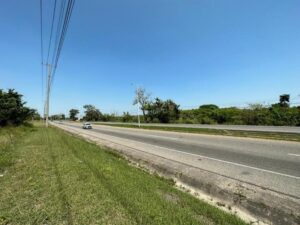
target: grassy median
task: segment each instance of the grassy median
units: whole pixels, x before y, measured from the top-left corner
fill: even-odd
[[[231,130],[219,129],[197,128],[174,127],[156,126],[150,126],[144,125],[140,128],[136,125],[132,124],[116,124],[98,123],[94,123],[96,124],[116,127],[133,128],[134,128],[152,130],[169,131],[174,132],[193,133],[198,134],[219,135],[228,136],[253,138],[266,139],[278,140],[293,141],[300,142],[300,134],[288,133],[271,132],[253,131],[247,131]]]
[[[0,171],[0,224],[125,224],[219,224],[229,225],[244,224],[241,220],[201,201],[186,193],[177,190],[171,182],[149,174],[137,168],[130,166],[127,161],[116,154],[80,139],[71,136],[55,128],[46,129],[38,126],[33,128],[28,127],[1,129],[0,134],[1,158]],[[3,152],[6,157],[3,161]]]

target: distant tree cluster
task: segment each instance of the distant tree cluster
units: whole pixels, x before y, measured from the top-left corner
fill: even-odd
[[[300,126],[300,107],[290,107],[290,96],[286,94],[280,96],[278,103],[269,106],[265,106],[261,104],[250,104],[249,107],[243,109],[235,107],[220,108],[216,105],[211,104],[203,105],[196,109],[186,110],[181,110],[179,105],[171,100],[162,100],[158,97],[151,101],[151,95],[142,88],[138,88],[135,93],[134,105],[138,105],[142,112],[141,121],[147,123],[179,123],[202,124],[224,124],[247,125],[273,125],[278,126],[282,125],[295,126]],[[82,119],[88,121],[134,122],[138,121],[137,115],[132,115],[128,112],[124,112],[120,117],[115,114],[104,114],[93,105],[84,105],[85,114]],[[78,120],[79,109],[70,109],[70,120]]]
[[[83,107],[85,115],[84,116],[82,119],[86,121],[108,121],[110,120],[109,115],[103,115],[100,110],[95,107],[94,105],[88,104],[86,105],[83,106]],[[69,111],[69,119],[73,121],[75,121],[79,119],[78,117],[79,111],[78,109],[72,109],[70,110]]]
[[[179,109],[179,105],[178,105],[174,102],[172,100],[168,100],[164,101],[158,98],[155,99],[155,100],[148,103],[145,107],[146,112],[144,117],[146,122],[154,122],[165,123],[176,122],[179,118],[180,113]]]
[[[83,119],[87,121],[100,121],[102,117],[102,114],[99,109],[98,110],[95,106],[91,105],[84,105],[83,107],[85,110],[85,115]]]
[[[50,118],[52,120],[65,120],[66,118],[65,114],[58,114],[56,115],[51,115]]]
[[[284,125],[291,126],[300,126],[300,107],[290,107],[290,95],[286,94],[279,96],[279,102],[270,106],[266,106],[259,104],[250,104],[249,107],[242,109],[236,107],[220,108],[216,105],[210,104],[200,106],[198,109],[184,110],[180,110],[178,105],[171,100],[163,101],[157,98],[153,101],[150,100],[150,95],[143,89],[138,89],[136,92],[136,97],[134,103],[135,104],[139,103],[142,111],[143,111],[143,122],[178,123],[205,124],[224,124],[247,125],[271,125],[280,126]]]
[[[234,107],[224,108],[220,108],[215,105],[201,105],[198,109],[186,110],[181,110],[180,116],[179,123],[189,123],[212,124],[224,124],[247,125],[271,125],[280,126],[284,125],[291,126],[300,126],[300,107],[290,107],[290,96],[285,94],[279,97],[279,102],[270,106],[266,106],[259,104],[251,104],[248,108],[242,109]]]
[[[25,106],[26,103],[22,101],[22,95],[17,92],[13,89],[9,89],[7,92],[1,89],[0,90],[0,126],[13,125],[19,125],[23,123],[27,120],[29,119],[33,119],[37,118],[40,119],[40,117],[36,110],[29,108]]]
[[[136,105],[138,104],[141,109],[143,113],[143,116],[144,122],[164,123],[177,122],[175,121],[179,119],[180,114],[179,107],[175,102],[169,99],[169,100],[164,101],[157,97],[154,101],[150,100],[151,95],[143,88],[138,88],[135,92],[136,97],[135,98],[133,104]]]

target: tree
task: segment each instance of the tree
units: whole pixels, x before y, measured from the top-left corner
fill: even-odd
[[[279,99],[279,103],[281,107],[289,107],[290,99],[290,95],[288,94],[282,94],[284,95],[280,95]]]
[[[140,87],[136,89],[135,94],[135,98],[133,104],[134,105],[135,105],[139,104],[142,111],[145,122],[147,120],[146,115],[146,110],[147,104],[148,104],[150,100],[151,94],[147,93],[145,89],[145,88]]]
[[[75,109],[71,109],[69,112],[69,116],[72,121],[74,121],[78,120],[77,116],[79,112],[79,110]]]
[[[154,102],[149,103],[146,105],[147,115],[151,122],[156,122],[167,123],[176,121],[179,117],[180,114],[179,107],[176,103],[171,100],[168,100],[164,101],[158,98],[156,98]]]
[[[198,108],[200,109],[207,110],[215,110],[220,108],[216,105],[212,104],[207,104],[206,105],[202,105]]]
[[[13,89],[9,89],[7,93],[1,89],[0,90],[0,126],[4,126],[10,124],[15,125],[19,125],[23,123],[28,119],[32,119],[34,115],[36,112],[36,110],[25,107],[26,102],[22,102],[22,95],[17,92]]]
[[[85,110],[85,115],[84,119],[87,121],[97,121],[101,119],[102,115],[102,114],[99,109],[98,110],[95,106],[91,105],[84,105],[83,107]]]

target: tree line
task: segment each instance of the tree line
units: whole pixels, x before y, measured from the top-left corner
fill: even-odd
[[[288,126],[300,126],[300,107],[290,107],[286,101],[284,104],[280,103],[277,103],[270,106],[265,106],[261,104],[253,104],[249,105],[249,107],[242,109],[236,107],[220,108],[215,105],[201,105],[198,109],[186,110],[182,110],[180,118],[178,122],[181,123],[188,123],[211,124],[222,124],[245,125],[259,125]]]
[[[200,106],[199,108],[187,110],[181,110],[179,105],[170,99],[164,100],[158,98],[151,99],[151,95],[142,88],[138,88],[135,93],[135,98],[133,104],[138,106],[142,113],[141,117],[141,121],[145,123],[178,123],[201,124],[224,124],[251,125],[300,126],[300,106],[291,107],[290,102],[290,95],[286,94],[280,95],[277,103],[270,106],[266,106],[261,104],[251,104],[246,108],[229,107],[221,108],[216,105],[210,104]],[[26,106],[26,102],[21,99],[24,97],[13,89],[6,91],[0,89],[0,126],[13,125],[18,125],[22,124],[28,120],[41,119],[37,111]],[[132,115],[128,112],[125,112],[120,116],[113,114],[104,114],[92,104],[83,105],[84,113],[83,119],[78,117],[79,109],[70,109],[68,119],[64,114],[52,115],[49,119],[56,120],[60,120],[69,119],[75,121],[80,119],[87,121],[138,122],[137,115]]]
[[[143,122],[152,123],[167,123],[174,122],[179,119],[180,115],[179,105],[178,105],[173,101],[169,99],[164,101],[159,98],[155,98],[154,101],[150,100],[150,94],[146,93],[145,89],[138,89],[136,92],[136,97],[133,103],[134,105],[138,105],[141,110],[143,115],[141,117]],[[104,114],[98,109],[93,105],[84,105],[84,116],[81,120],[90,121],[101,121],[106,122],[110,121],[121,122],[137,122],[137,115],[132,115],[128,112],[124,112],[122,116],[117,116],[113,114]],[[69,119],[75,121],[79,119],[78,117],[79,111],[78,109],[71,109],[69,112]]]
[[[300,107],[298,106],[290,107],[290,95],[286,94],[280,95],[278,103],[268,106],[260,104],[251,104],[246,108],[231,107],[221,108],[216,105],[212,104],[201,105],[199,108],[187,110],[181,110],[179,105],[172,100],[169,99],[163,100],[157,97],[152,100],[150,94],[143,88],[138,88],[135,93],[135,98],[133,104],[138,106],[141,111],[141,121],[145,123],[177,123],[200,124],[223,124],[246,125],[251,125],[300,126]],[[86,121],[121,122],[137,122],[138,120],[137,115],[132,115],[128,112],[124,112],[122,116],[118,116],[113,114],[104,114],[93,105],[86,105],[83,107],[85,110],[85,114],[82,119]],[[71,109],[69,113],[70,120],[77,120],[78,118],[79,110],[75,109]]]

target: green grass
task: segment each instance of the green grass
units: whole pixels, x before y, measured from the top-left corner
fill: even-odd
[[[254,138],[267,139],[278,140],[293,141],[300,142],[300,134],[288,133],[269,132],[247,131],[231,130],[219,129],[197,128],[174,127],[154,126],[150,126],[144,125],[140,128],[136,125],[132,124],[116,124],[98,123],[94,123],[97,124],[116,127],[133,128],[134,128],[152,130],[169,131],[174,132],[193,133],[198,134],[221,135],[226,136],[243,137]]]
[[[106,224],[199,224],[222,224],[227,225],[246,224],[239,219],[203,202],[188,194],[176,189],[171,182],[148,173],[132,166],[123,158],[112,152],[65,133],[55,128],[46,129],[42,127],[33,128],[18,128],[7,130],[1,130],[1,147],[3,142],[11,152],[10,163],[4,166],[6,171],[3,177],[0,177],[0,224]],[[13,134],[12,138],[7,139],[7,133]]]
[[[5,169],[13,164],[14,153],[13,149],[18,138],[20,138],[27,133],[33,131],[34,129],[32,126],[28,125],[17,127],[9,127],[1,128],[0,126],[0,174],[3,174],[5,171]]]

